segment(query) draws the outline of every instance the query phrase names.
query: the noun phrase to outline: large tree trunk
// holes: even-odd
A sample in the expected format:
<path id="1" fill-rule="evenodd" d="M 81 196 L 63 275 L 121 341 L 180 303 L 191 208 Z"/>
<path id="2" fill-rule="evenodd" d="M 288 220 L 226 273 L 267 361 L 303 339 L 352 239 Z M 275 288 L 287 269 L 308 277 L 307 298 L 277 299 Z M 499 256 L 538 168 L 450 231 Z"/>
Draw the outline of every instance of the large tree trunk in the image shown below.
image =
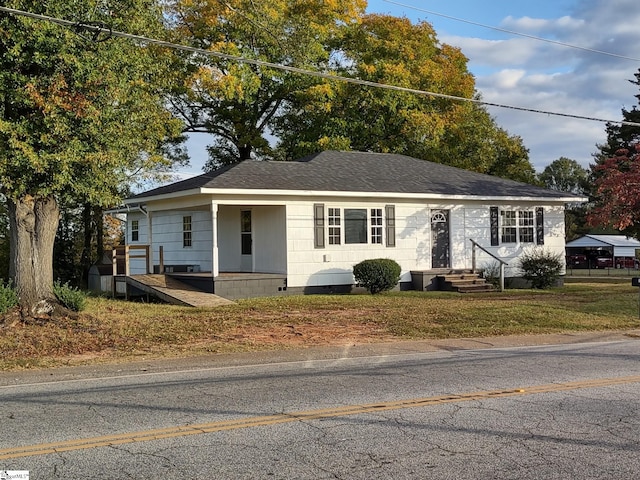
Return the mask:
<path id="1" fill-rule="evenodd" d="M 8 205 L 10 225 L 10 276 L 14 283 L 19 297 L 19 304 L 22 317 L 39 317 L 51 314 L 57 304 L 53 290 L 53 247 L 59 219 L 59 208 L 56 200 L 53 196 L 43 197 L 34 197 L 27 195 L 17 200 L 8 199 Z"/>

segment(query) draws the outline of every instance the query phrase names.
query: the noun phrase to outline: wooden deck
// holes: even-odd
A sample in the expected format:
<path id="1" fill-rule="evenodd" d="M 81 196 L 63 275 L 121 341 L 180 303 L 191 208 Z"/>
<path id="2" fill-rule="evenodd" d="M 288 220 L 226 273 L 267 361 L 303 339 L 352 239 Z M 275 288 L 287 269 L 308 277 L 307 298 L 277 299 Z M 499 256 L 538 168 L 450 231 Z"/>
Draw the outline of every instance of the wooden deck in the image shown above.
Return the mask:
<path id="1" fill-rule="evenodd" d="M 212 293 L 207 293 L 180 281 L 169 275 L 153 274 L 125 276 L 127 286 L 131 286 L 146 293 L 154 295 L 166 302 L 173 304 L 197 307 L 215 307 L 225 305 L 233 304 L 233 301 L 221 297 Z"/>

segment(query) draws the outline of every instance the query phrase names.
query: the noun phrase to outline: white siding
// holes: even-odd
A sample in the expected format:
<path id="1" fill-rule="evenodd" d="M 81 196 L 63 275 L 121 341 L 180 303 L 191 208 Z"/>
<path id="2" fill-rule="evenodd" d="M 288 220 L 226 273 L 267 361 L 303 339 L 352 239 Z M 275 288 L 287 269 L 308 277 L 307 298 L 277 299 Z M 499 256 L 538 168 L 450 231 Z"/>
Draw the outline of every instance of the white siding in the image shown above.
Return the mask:
<path id="1" fill-rule="evenodd" d="M 411 282 L 410 270 L 427 270 L 431 268 L 432 243 L 431 234 L 431 214 L 436 209 L 449 210 L 451 267 L 457 269 L 472 268 L 472 239 L 497 256 L 509 263 L 507 276 L 519 276 L 516 266 L 517 259 L 525 249 L 536 247 L 533 243 L 491 246 L 490 208 L 535 210 L 536 207 L 544 206 L 545 249 L 564 255 L 564 206 L 557 204 L 544 205 L 531 202 L 500 204 L 475 201 L 457 202 L 439 202 L 408 199 L 336 197 L 315 198 L 282 196 L 265 194 L 250 196 L 214 196 L 201 199 L 201 206 L 170 210 L 159 210 L 160 204 L 156 204 L 151 216 L 154 264 L 158 263 L 158 245 L 164 246 L 165 264 L 199 265 L 202 271 L 212 271 L 212 224 L 210 206 L 212 201 L 218 205 L 217 221 L 219 268 L 220 272 L 241 270 L 240 211 L 252 210 L 253 258 L 253 271 L 286 274 L 288 287 L 297 287 L 351 284 L 353 266 L 363 260 L 374 258 L 392 258 L 402 267 L 401 282 Z M 344 244 L 344 208 L 367 209 L 369 218 L 371 208 L 381 209 L 385 216 L 385 205 L 395 205 L 396 247 L 388 247 L 384 244 L 372 244 L 369 224 L 367 244 Z M 342 244 L 329 246 L 327 216 L 329 208 L 340 208 L 342 221 Z M 314 203 L 323 203 L 325 216 L 325 248 L 314 248 Z M 193 229 L 193 246 L 184 248 L 182 242 L 182 217 L 191 214 Z M 139 243 L 147 243 L 147 218 L 140 213 L 129 213 L 129 220 L 138 219 L 140 228 Z M 490 256 L 477 250 L 477 267 L 494 262 Z M 164 202 L 161 208 L 171 208 L 170 203 Z"/>
<path id="2" fill-rule="evenodd" d="M 325 248 L 314 248 L 313 225 L 313 202 L 291 202 L 288 207 L 288 285 L 292 287 L 353 284 L 353 266 L 363 260 L 375 258 L 390 258 L 395 260 L 402 266 L 402 281 L 410 281 L 410 269 L 426 269 L 430 267 L 430 218 L 427 209 L 416 209 L 415 205 L 395 204 L 396 230 L 396 247 L 387 247 L 383 244 L 371 244 L 369 226 L 367 230 L 368 244 L 350 244 L 330 245 L 325 240 Z M 345 202 L 325 201 L 325 217 L 329 208 L 340 208 L 343 221 L 345 208 L 380 208 L 384 211 L 385 205 L 393 202 Z M 328 229 L 325 225 L 325 238 L 328 234 Z"/>
<path id="3" fill-rule="evenodd" d="M 618 246 L 614 247 L 614 256 L 617 257 L 635 257 L 636 255 L 636 251 L 637 249 L 633 247 L 616 247 Z"/>
<path id="4" fill-rule="evenodd" d="M 530 210 L 543 205 L 537 204 L 517 204 L 499 205 L 493 204 L 474 207 L 467 206 L 465 210 L 466 220 L 466 235 L 467 243 L 465 247 L 467 262 L 467 268 L 471 266 L 472 246 L 468 239 L 474 240 L 494 255 L 500 258 L 509 264 L 505 267 L 505 276 L 510 277 L 515 277 L 521 274 L 517 266 L 519 257 L 526 251 L 536 248 L 543 248 L 547 251 L 565 256 L 564 206 L 544 206 L 544 246 L 538 246 L 534 243 L 517 243 L 501 244 L 497 246 L 491 246 L 491 238 L 489 212 L 490 206 L 497 206 L 501 209 L 512 210 Z M 476 266 L 481 269 L 494 263 L 495 259 L 477 248 L 476 253 Z"/>
<path id="5" fill-rule="evenodd" d="M 253 272 L 287 274 L 287 233 L 286 206 L 230 206 L 220 205 L 218 213 L 218 229 L 219 271 L 224 272 L 236 272 L 242 270 L 241 255 L 241 228 L 240 223 L 241 211 L 250 210 L 252 219 L 253 259 Z"/>
<path id="6" fill-rule="evenodd" d="M 240 208 L 220 205 L 218 212 L 218 236 L 219 270 L 222 272 L 237 272 L 241 270 L 240 215 Z"/>
<path id="7" fill-rule="evenodd" d="M 199 210 L 195 211 L 183 210 L 185 211 L 159 212 L 153 212 L 152 219 L 153 255 L 154 264 L 159 265 L 159 246 L 163 247 L 165 265 L 198 265 L 201 271 L 212 271 L 212 223 L 210 211 Z M 192 224 L 192 247 L 183 247 L 183 220 L 184 216 L 191 216 Z"/>
<path id="8" fill-rule="evenodd" d="M 470 202 L 466 204 L 421 204 L 415 203 L 332 201 L 313 202 L 291 202 L 288 207 L 288 285 L 292 287 L 348 284 L 353 283 L 352 267 L 362 260 L 374 258 L 391 258 L 398 262 L 402 269 L 401 281 L 411 281 L 410 270 L 425 270 L 431 268 L 431 211 L 438 209 L 449 210 L 450 218 L 451 267 L 455 269 L 472 268 L 472 239 L 510 264 L 506 271 L 508 276 L 518 276 L 517 259 L 525 249 L 535 248 L 535 244 L 511 244 L 491 247 L 490 207 L 495 205 Z M 340 208 L 344 218 L 344 208 L 384 208 L 384 204 L 394 204 L 396 211 L 396 247 L 388 247 L 369 243 L 353 245 L 328 245 L 328 226 L 325 221 L 325 248 L 314 248 L 313 229 L 313 203 L 323 203 L 325 208 L 325 219 L 329 208 Z M 544 210 L 545 249 L 564 254 L 564 208 L 560 206 L 547 206 Z M 494 262 L 490 256 L 477 249 L 477 267 Z M 540 204 L 516 204 L 503 206 L 508 209 L 533 209 Z"/>
<path id="9" fill-rule="evenodd" d="M 286 207 L 266 207 L 253 207 L 252 212 L 254 255 L 255 272 L 287 274 L 287 234 L 286 211 Z"/>
<path id="10" fill-rule="evenodd" d="M 149 225 L 147 216 L 141 212 L 131 212 L 127 214 L 126 244 L 131 246 L 138 245 L 149 245 L 148 225 Z M 130 271 L 131 274 L 143 274 L 147 273 L 147 263 L 145 259 L 141 258 L 132 258 L 129 263 Z M 132 224 L 134 221 L 138 221 L 138 241 L 132 241 Z M 131 250 L 131 255 L 137 256 L 143 254 L 143 250 Z"/>
<path id="11" fill-rule="evenodd" d="M 148 221 L 147 216 L 140 212 L 131 212 L 127 214 L 126 242 L 125 243 L 129 245 L 145 245 L 149 243 L 148 234 Z M 138 241 L 132 241 L 132 225 L 134 221 L 138 221 Z"/>

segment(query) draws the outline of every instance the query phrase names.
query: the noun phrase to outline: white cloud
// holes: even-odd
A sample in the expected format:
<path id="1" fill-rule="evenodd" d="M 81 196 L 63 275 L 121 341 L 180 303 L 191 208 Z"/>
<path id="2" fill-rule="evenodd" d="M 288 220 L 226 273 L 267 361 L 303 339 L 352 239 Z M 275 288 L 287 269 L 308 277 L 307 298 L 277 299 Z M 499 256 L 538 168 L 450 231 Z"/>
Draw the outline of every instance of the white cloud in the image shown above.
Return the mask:
<path id="1" fill-rule="evenodd" d="M 570 16 L 565 16 L 555 19 L 546 19 L 526 17 L 515 18 L 511 16 L 507 16 L 501 23 L 501 28 L 517 32 L 540 37 L 540 33 L 547 32 L 555 32 L 561 30 L 565 32 L 575 31 L 584 27 L 586 22 L 582 19 L 574 18 Z"/>
<path id="2" fill-rule="evenodd" d="M 521 37 L 507 37 L 503 41 L 448 36 L 443 41 L 459 46 L 469 59 L 470 68 L 476 76 L 476 86 L 486 101 L 546 111 L 612 120 L 621 120 L 621 107 L 629 108 L 639 103 L 634 96 L 639 93 L 639 87 L 628 82 L 638 70 L 640 63 L 628 60 Z M 584 47 L 637 58 L 640 54 L 637 48 L 640 43 L 640 3 L 636 0 L 576 0 L 571 15 L 548 19 L 506 16 L 502 23 L 502 27 L 528 34 Z M 495 108 L 490 109 L 500 125 L 513 134 L 521 136 L 530 151 L 530 158 L 537 170 L 541 170 L 552 161 L 562 156 L 572 158 L 587 166 L 591 161 L 597 145 L 606 139 L 605 123 Z"/>
<path id="3" fill-rule="evenodd" d="M 525 65 L 532 61 L 537 52 L 535 43 L 532 40 L 519 38 L 511 40 L 486 40 L 478 38 L 473 38 L 454 36 L 444 36 L 440 39 L 445 43 L 460 47 L 464 55 L 468 58 L 471 65 L 474 66 L 499 68 L 502 66 L 518 66 Z"/>
<path id="4" fill-rule="evenodd" d="M 492 80 L 497 88 L 504 89 L 512 89 L 518 85 L 525 75 L 527 71 L 520 69 L 506 69 L 499 72 L 492 76 Z"/>

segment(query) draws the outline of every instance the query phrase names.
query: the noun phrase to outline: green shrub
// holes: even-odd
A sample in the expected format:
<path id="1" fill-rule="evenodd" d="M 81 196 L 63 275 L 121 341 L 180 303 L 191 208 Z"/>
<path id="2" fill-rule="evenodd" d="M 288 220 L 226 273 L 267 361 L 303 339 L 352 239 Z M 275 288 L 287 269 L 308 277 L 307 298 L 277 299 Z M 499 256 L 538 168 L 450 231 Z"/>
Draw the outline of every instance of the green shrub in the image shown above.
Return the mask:
<path id="1" fill-rule="evenodd" d="M 399 280 L 401 269 L 400 265 L 392 259 L 369 259 L 361 262 L 354 266 L 353 272 L 356 282 L 367 289 L 372 294 L 376 294 L 385 291 L 390 290 L 396 286 Z"/>
<path id="2" fill-rule="evenodd" d="M 12 283 L 5 283 L 0 279 L 0 314 L 3 314 L 18 304 L 18 297 L 17 293 L 11 284 Z"/>
<path id="3" fill-rule="evenodd" d="M 523 274 L 523 278 L 531 282 L 532 288 L 541 289 L 549 288 L 554 285 L 564 269 L 564 259 L 563 255 L 559 253 L 555 254 L 541 248 L 537 248 L 529 251 L 525 251 L 519 260 L 519 267 Z"/>
<path id="4" fill-rule="evenodd" d="M 70 310 L 78 312 L 84 310 L 86 306 L 86 297 L 85 293 L 74 287 L 70 287 L 68 283 L 63 284 L 58 281 L 54 283 L 54 293 L 59 302 L 65 307 Z"/>

